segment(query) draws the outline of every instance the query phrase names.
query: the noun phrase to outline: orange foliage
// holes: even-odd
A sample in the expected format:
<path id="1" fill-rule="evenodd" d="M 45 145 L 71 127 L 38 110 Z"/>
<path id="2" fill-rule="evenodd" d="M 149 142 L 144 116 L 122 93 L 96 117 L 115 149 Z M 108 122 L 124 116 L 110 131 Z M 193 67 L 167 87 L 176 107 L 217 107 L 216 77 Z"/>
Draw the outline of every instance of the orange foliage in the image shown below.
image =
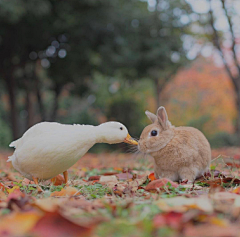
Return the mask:
<path id="1" fill-rule="evenodd" d="M 232 133 L 234 132 L 234 120 L 236 117 L 236 110 L 234 98 L 234 92 L 232 84 L 230 80 L 225 72 L 224 68 L 220 68 L 213 64 L 215 63 L 209 59 L 199 58 L 193 62 L 191 66 L 180 71 L 176 76 L 166 87 L 162 95 L 163 104 L 165 105 L 171 122 L 177 126 L 186 125 L 201 118 L 208 117 L 202 128 L 203 132 L 209 136 L 221 131 Z"/>

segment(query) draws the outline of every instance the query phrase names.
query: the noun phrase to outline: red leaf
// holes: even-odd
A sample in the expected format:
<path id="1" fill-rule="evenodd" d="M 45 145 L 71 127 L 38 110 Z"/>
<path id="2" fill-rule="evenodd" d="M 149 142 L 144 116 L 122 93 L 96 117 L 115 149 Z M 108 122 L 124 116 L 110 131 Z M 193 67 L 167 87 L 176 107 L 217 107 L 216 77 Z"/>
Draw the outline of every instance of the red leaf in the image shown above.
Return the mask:
<path id="1" fill-rule="evenodd" d="M 148 179 L 152 181 L 155 180 L 156 180 L 156 178 L 153 172 L 148 175 Z"/>
<path id="2" fill-rule="evenodd" d="M 166 225 L 171 227 L 172 228 L 176 229 L 180 227 L 181 225 L 181 220 L 183 215 L 182 213 L 174 212 L 172 211 L 167 213 L 156 215 L 153 220 L 154 226 L 159 227 Z"/>
<path id="3" fill-rule="evenodd" d="M 95 181 L 100 179 L 100 176 L 90 176 L 88 179 L 88 181 Z"/>
<path id="4" fill-rule="evenodd" d="M 92 227 L 81 226 L 74 223 L 60 215 L 58 212 L 48 212 L 39 220 L 33 229 L 33 233 L 37 235 L 37 236 L 52 237 L 64 237 L 68 236 L 75 237 L 90 236 L 92 231 Z"/>
<path id="5" fill-rule="evenodd" d="M 162 179 L 155 180 L 149 183 L 145 188 L 146 192 L 147 191 L 151 190 L 164 189 L 164 187 L 168 187 L 168 183 L 169 183 L 173 186 L 171 187 L 176 187 L 174 188 L 179 187 L 177 186 L 179 185 L 174 182 L 166 178 L 162 178 Z"/>
<path id="6" fill-rule="evenodd" d="M 118 174 L 120 172 L 106 172 L 103 174 L 101 175 L 108 176 Z"/>

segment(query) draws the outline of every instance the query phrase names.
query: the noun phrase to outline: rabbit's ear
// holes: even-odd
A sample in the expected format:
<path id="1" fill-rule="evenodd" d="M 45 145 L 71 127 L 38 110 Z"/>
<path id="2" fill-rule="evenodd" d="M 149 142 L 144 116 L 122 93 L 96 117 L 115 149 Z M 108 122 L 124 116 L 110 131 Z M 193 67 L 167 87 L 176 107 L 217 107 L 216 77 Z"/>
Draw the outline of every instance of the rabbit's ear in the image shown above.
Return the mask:
<path id="1" fill-rule="evenodd" d="M 153 123 L 157 120 L 157 116 L 154 114 L 148 111 L 145 111 L 145 113 L 147 116 L 152 122 Z"/>
<path id="2" fill-rule="evenodd" d="M 166 111 L 164 107 L 160 106 L 162 107 L 159 107 L 157 111 L 157 115 L 158 121 L 163 128 L 165 130 L 166 130 L 168 126 L 167 127 L 168 123 L 168 116 Z"/>

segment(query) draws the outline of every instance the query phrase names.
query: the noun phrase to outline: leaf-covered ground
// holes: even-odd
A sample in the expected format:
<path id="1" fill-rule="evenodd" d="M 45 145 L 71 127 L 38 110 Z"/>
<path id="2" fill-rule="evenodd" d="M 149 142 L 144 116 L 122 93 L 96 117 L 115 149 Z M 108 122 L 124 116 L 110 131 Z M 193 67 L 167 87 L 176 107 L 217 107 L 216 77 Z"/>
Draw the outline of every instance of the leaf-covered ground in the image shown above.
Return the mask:
<path id="1" fill-rule="evenodd" d="M 236 148 L 213 150 L 212 171 L 192 184 L 178 184 L 165 179 L 154 180 L 153 172 L 153 161 L 149 158 L 136 157 L 128 154 L 102 154 L 98 155 L 88 154 L 69 170 L 70 179 L 69 186 L 65 188 L 60 175 L 56 180 L 55 186 L 49 181 L 40 182 L 44 192 L 38 193 L 34 184 L 23 177 L 13 169 L 10 163 L 6 163 L 7 153 L 1 153 L 0 160 L 0 236 L 37 236 L 54 237 L 77 236 L 112 237 L 129 236 L 133 237 L 152 236 L 240 236 L 240 181 L 239 177 L 240 157 L 240 149 Z"/>

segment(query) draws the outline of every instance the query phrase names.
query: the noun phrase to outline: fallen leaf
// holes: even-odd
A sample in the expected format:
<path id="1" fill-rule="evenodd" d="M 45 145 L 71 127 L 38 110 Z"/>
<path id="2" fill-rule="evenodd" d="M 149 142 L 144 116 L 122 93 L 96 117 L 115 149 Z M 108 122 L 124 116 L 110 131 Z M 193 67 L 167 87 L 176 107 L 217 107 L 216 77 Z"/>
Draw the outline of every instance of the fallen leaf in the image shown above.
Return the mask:
<path id="1" fill-rule="evenodd" d="M 113 182 L 118 183 L 118 180 L 116 176 L 114 175 L 110 175 L 112 176 L 101 176 L 99 180 L 99 183 L 103 183 L 104 184 L 109 182 Z"/>
<path id="2" fill-rule="evenodd" d="M 2 191 L 0 189 L 0 200 L 3 201 L 7 200 L 7 198 L 6 194 Z"/>
<path id="3" fill-rule="evenodd" d="M 69 236 L 74 237 L 84 237 L 91 236 L 92 230 L 93 230 L 93 226 L 87 227 L 89 226 L 82 226 L 74 223 L 67 219 L 57 212 L 48 212 L 37 222 L 35 226 L 32 230 L 31 232 L 37 235 L 37 236 L 52 237 L 65 237 Z"/>
<path id="4" fill-rule="evenodd" d="M 156 180 L 154 173 L 153 172 L 148 175 L 148 179 L 152 181 L 155 180 Z"/>
<path id="5" fill-rule="evenodd" d="M 212 199 L 219 200 L 223 200 L 221 201 L 226 200 L 235 200 L 238 196 L 237 194 L 228 192 L 219 192 L 215 193 L 211 195 Z"/>
<path id="6" fill-rule="evenodd" d="M 14 186 L 13 188 L 9 189 L 7 189 L 7 192 L 10 194 L 14 192 L 15 190 L 19 190 L 20 192 L 20 187 L 18 186 Z"/>
<path id="7" fill-rule="evenodd" d="M 101 176 L 97 175 L 99 176 L 90 176 L 88 179 L 88 181 L 94 181 L 99 180 Z"/>
<path id="8" fill-rule="evenodd" d="M 234 203 L 234 207 L 240 207 L 240 196 L 238 195 L 235 199 Z"/>
<path id="9" fill-rule="evenodd" d="M 211 223 L 208 223 L 204 224 L 195 226 L 191 225 L 185 226 L 183 234 L 183 236 L 188 237 L 199 236 L 203 237 L 207 236 L 216 237 L 223 237 L 230 236 L 228 237 L 238 236 L 239 232 L 239 226 L 235 225 L 229 225 L 226 227 L 222 227 L 215 225 L 209 224 Z"/>
<path id="10" fill-rule="evenodd" d="M 127 173 L 121 173 L 114 175 L 120 180 L 128 180 L 133 178 L 133 175 L 129 173 L 125 172 Z"/>
<path id="11" fill-rule="evenodd" d="M 223 227 L 227 227 L 227 225 L 230 224 L 225 221 L 225 220 L 215 217 L 211 217 L 209 221 L 211 223 L 218 226 Z"/>
<path id="12" fill-rule="evenodd" d="M 106 172 L 102 174 L 102 175 L 106 176 L 119 174 L 119 172 Z"/>
<path id="13" fill-rule="evenodd" d="M 183 214 L 178 212 L 171 211 L 171 212 L 160 214 L 156 215 L 153 220 L 153 223 L 155 227 L 161 227 L 166 225 L 172 228 L 177 229 L 182 225 L 181 221 Z"/>
<path id="14" fill-rule="evenodd" d="M 35 184 L 34 181 L 32 181 L 26 178 L 24 178 L 22 182 L 22 186 L 23 185 Z"/>
<path id="15" fill-rule="evenodd" d="M 35 225 L 40 218 L 42 217 L 42 213 L 38 211 L 31 211 L 29 212 L 13 212 L 7 215 L 0 218 L 0 236 L 25 236 L 26 232 L 30 231 Z"/>
<path id="16" fill-rule="evenodd" d="M 57 210 L 61 204 L 62 204 L 67 200 L 63 199 L 53 198 L 49 197 L 49 198 L 40 199 L 36 199 L 33 205 L 34 206 L 36 206 L 42 210 L 46 212 L 53 212 Z"/>
<path id="17" fill-rule="evenodd" d="M 121 171 L 124 169 L 120 167 L 114 167 L 114 170 Z"/>
<path id="18" fill-rule="evenodd" d="M 16 189 L 8 195 L 7 200 L 7 205 L 8 209 L 13 210 L 14 210 L 17 208 L 21 210 L 26 208 L 24 207 L 29 203 L 30 199 L 30 197 L 20 191 L 20 189 Z"/>
<path id="19" fill-rule="evenodd" d="M 1 183 L 0 184 L 0 190 L 5 191 L 8 189 L 9 189 L 5 184 Z"/>
<path id="20" fill-rule="evenodd" d="M 234 177 L 226 177 L 228 178 L 223 178 L 223 182 L 226 183 L 231 183 L 232 182 L 234 184 L 240 184 L 240 179 L 238 179 Z"/>
<path id="21" fill-rule="evenodd" d="M 149 183 L 145 188 L 146 191 L 153 190 L 162 189 L 166 189 L 168 188 L 168 184 L 171 184 L 172 187 L 177 188 L 179 185 L 176 183 L 168 179 L 164 178 L 156 180 L 155 180 Z"/>
<path id="22" fill-rule="evenodd" d="M 19 182 L 19 181 L 16 177 L 16 173 L 10 172 L 8 172 L 7 177 L 8 179 L 12 181 Z"/>
<path id="23" fill-rule="evenodd" d="M 177 197 L 176 197 L 165 199 L 161 199 L 155 202 L 159 206 L 159 208 L 165 211 L 170 211 L 174 210 L 185 211 L 188 209 L 192 209 L 192 208 L 208 212 L 213 212 L 213 207 L 211 202 L 208 196 L 203 196 L 195 198 L 188 198 L 181 196 Z"/>
<path id="24" fill-rule="evenodd" d="M 63 188 L 61 191 L 57 191 L 53 192 L 50 196 L 52 197 L 59 196 L 75 196 L 80 194 L 79 190 L 73 187 L 67 187 Z"/>
<path id="25" fill-rule="evenodd" d="M 61 185 L 65 183 L 65 179 L 64 179 L 63 175 L 59 175 L 61 174 L 58 175 L 55 177 L 51 179 L 53 185 L 57 186 Z"/>
<path id="26" fill-rule="evenodd" d="M 238 188 L 233 189 L 232 193 L 239 194 L 240 194 L 240 187 L 236 187 Z"/>

